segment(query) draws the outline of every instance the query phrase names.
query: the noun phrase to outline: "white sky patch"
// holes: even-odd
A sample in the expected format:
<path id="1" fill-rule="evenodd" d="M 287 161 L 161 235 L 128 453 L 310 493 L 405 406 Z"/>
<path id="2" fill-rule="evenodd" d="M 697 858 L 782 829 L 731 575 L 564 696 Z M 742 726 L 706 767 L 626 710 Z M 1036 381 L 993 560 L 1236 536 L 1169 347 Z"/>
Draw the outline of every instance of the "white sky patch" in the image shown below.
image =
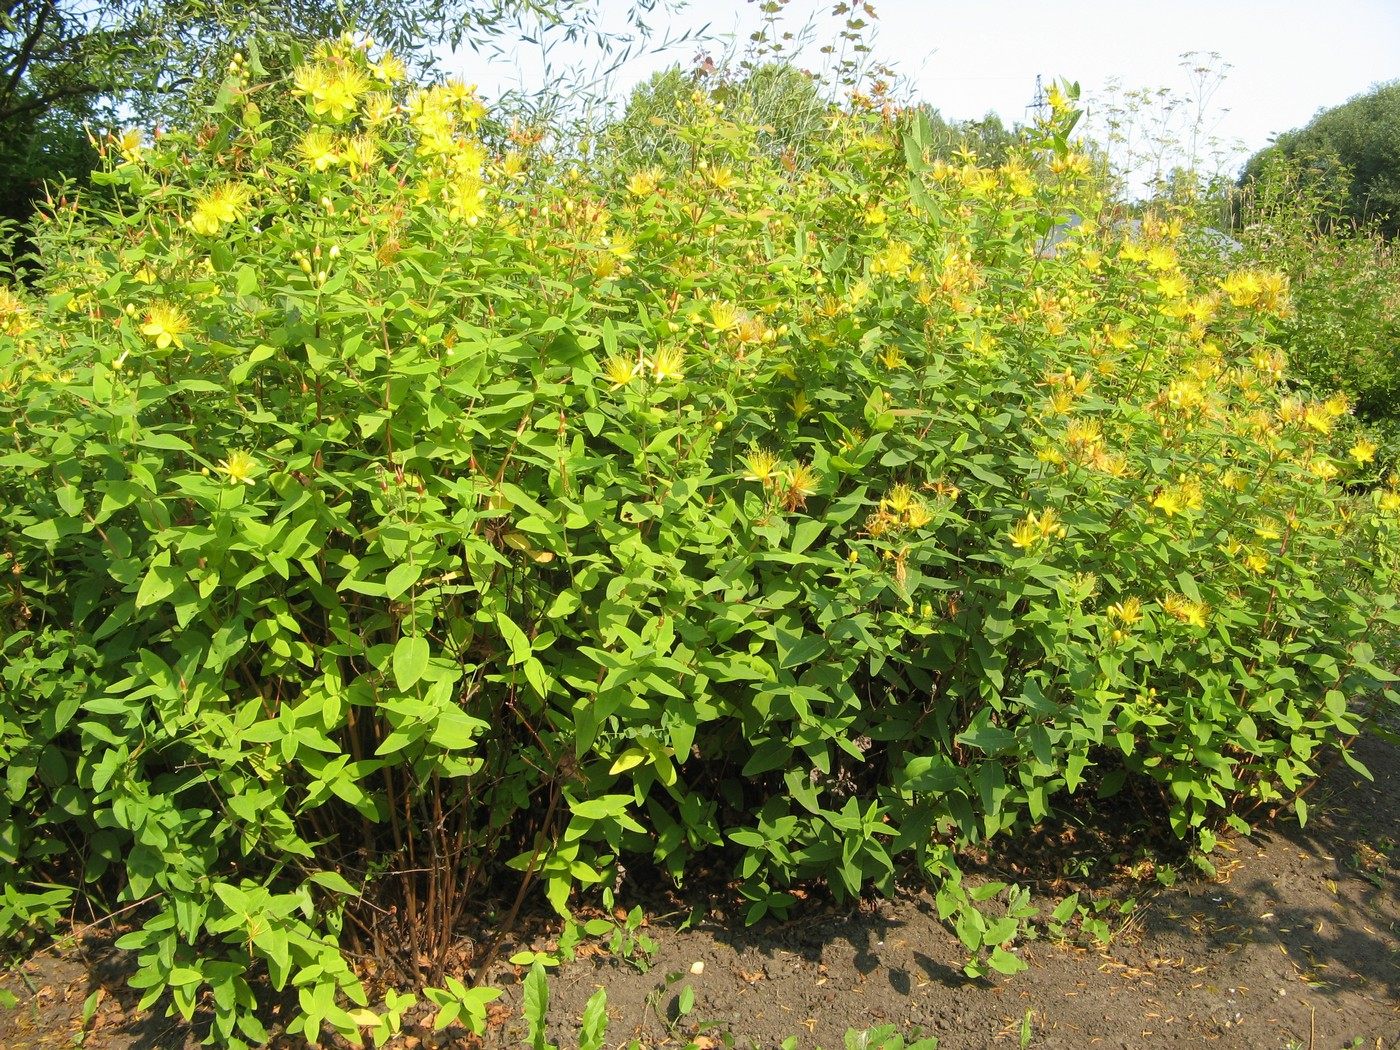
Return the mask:
<path id="1" fill-rule="evenodd" d="M 1316 112 L 1400 76 L 1400 0 L 878 0 L 874 51 L 906 78 L 913 93 L 951 119 L 978 118 L 993 111 L 1008 123 L 1026 120 L 1039 74 L 1048 83 L 1058 76 L 1080 81 L 1087 100 L 1100 97 L 1113 79 L 1130 89 L 1167 87 L 1181 94 L 1191 86 L 1179 63 L 1184 52 L 1215 53 L 1231 68 L 1211 99 L 1206 129 L 1224 142 L 1238 144 L 1228 160 L 1231 170 L 1275 135 L 1306 123 Z M 514 86 L 534 91 L 547 86 L 539 51 L 527 46 L 505 58 L 488 62 L 466 50 L 446 58 L 445 68 L 481 86 L 488 98 Z M 679 11 L 654 13 L 648 20 L 659 35 L 677 35 L 709 23 L 713 34 L 731 34 L 741 44 L 761 19 L 757 4 L 741 0 L 693 0 Z M 618 98 L 655 71 L 677 62 L 688 67 L 699 48 L 693 44 L 635 58 L 612 77 L 611 89 Z M 810 18 L 831 37 L 833 0 L 791 0 L 784 16 L 784 26 L 799 30 Z M 601 56 L 586 47 L 556 49 L 550 62 L 576 71 L 595 66 Z M 628 0 L 603 0 L 606 25 L 624 26 Z M 800 56 L 800 64 L 817 67 L 824 59 L 811 47 Z"/>

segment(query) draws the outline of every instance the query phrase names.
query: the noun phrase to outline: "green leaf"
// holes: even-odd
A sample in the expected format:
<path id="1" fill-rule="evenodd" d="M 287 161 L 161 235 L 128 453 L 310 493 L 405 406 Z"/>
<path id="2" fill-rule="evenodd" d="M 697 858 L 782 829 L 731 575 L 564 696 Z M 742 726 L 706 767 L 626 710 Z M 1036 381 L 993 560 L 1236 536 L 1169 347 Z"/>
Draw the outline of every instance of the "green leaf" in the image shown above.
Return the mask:
<path id="1" fill-rule="evenodd" d="M 600 988 L 588 999 L 583 1013 L 579 1038 L 579 1050 L 604 1050 L 608 1025 L 606 988 Z"/>
<path id="2" fill-rule="evenodd" d="M 496 616 L 496 623 L 503 639 L 512 651 L 508 661 L 512 664 L 520 664 L 530 657 L 532 650 L 530 640 L 522 630 L 504 613 L 498 612 Z"/>
<path id="3" fill-rule="evenodd" d="M 992 951 L 987 960 L 988 964 L 999 973 L 1010 976 L 1025 970 L 1029 966 L 1022 958 L 998 946 Z"/>
<path id="4" fill-rule="evenodd" d="M 392 670 L 398 690 L 407 691 L 420 680 L 428 668 L 430 656 L 429 642 L 421 636 L 413 635 L 405 635 L 396 643 L 392 658 Z"/>
<path id="5" fill-rule="evenodd" d="M 527 1037 L 531 1050 L 554 1050 L 553 1045 L 546 1042 L 546 1032 L 549 996 L 547 975 L 544 966 L 537 960 L 533 964 L 523 983 L 523 1015 L 527 1023 Z"/>
<path id="6" fill-rule="evenodd" d="M 169 555 L 167 551 L 156 557 L 165 559 L 166 565 L 157 561 L 152 563 L 137 592 L 135 604 L 138 609 L 160 602 L 172 595 L 185 575 L 182 569 L 168 565 Z"/>
<path id="7" fill-rule="evenodd" d="M 338 873 L 330 871 L 321 871 L 312 874 L 309 880 L 335 892 L 350 896 L 359 896 L 358 892 L 351 883 Z"/>
<path id="8" fill-rule="evenodd" d="M 400 563 L 392 568 L 386 576 L 385 589 L 386 596 L 390 601 L 398 598 L 417 582 L 421 575 L 422 566 L 415 563 Z"/>

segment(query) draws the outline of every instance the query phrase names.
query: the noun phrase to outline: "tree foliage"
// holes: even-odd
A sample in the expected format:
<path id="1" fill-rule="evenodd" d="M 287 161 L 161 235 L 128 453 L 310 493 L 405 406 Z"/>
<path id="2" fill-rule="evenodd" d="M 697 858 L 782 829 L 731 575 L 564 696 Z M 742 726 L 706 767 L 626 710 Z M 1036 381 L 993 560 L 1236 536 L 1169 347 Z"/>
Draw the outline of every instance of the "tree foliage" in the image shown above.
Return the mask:
<path id="1" fill-rule="evenodd" d="M 1387 237 L 1400 232 L 1400 81 L 1384 84 L 1343 104 L 1321 112 L 1307 125 L 1279 136 L 1275 143 L 1251 157 L 1241 176 L 1242 185 L 1263 178 L 1268 165 L 1280 158 L 1291 161 L 1306 183 L 1324 189 L 1335 211 L 1335 219 L 1359 225 L 1376 224 Z"/>

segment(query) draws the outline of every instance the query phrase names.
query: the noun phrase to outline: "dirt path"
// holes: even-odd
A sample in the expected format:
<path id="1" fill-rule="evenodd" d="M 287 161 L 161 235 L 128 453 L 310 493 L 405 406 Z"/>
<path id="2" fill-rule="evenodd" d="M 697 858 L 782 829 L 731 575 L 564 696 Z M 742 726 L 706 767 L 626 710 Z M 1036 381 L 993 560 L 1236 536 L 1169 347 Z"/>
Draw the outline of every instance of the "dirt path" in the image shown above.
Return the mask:
<path id="1" fill-rule="evenodd" d="M 962 977 L 959 943 L 941 926 L 928 896 L 885 902 L 869 914 L 811 916 L 791 924 L 747 930 L 713 922 L 689 931 L 649 930 L 660 946 L 647 974 L 610 956 L 575 964 L 554 985 L 551 1019 L 577 1019 L 595 987 L 607 987 L 614 1037 L 638 1036 L 646 1046 L 683 1045 L 703 1021 L 719 1023 L 705 1032 L 716 1042 L 727 1031 L 739 1047 L 770 1047 L 795 1034 L 803 1047 L 840 1048 L 846 1028 L 890 1024 L 938 1037 L 942 1050 L 973 1050 L 998 1044 L 1019 1047 L 1028 1010 L 1031 1046 L 1074 1048 L 1234 1047 L 1238 1048 L 1400 1047 L 1400 754 L 1374 743 L 1362 751 L 1376 778 L 1372 785 L 1342 768 L 1312 792 L 1313 816 L 1304 830 L 1291 818 L 1221 849 L 1219 882 L 1188 880 L 1152 894 L 1106 951 L 1034 943 L 1021 951 L 1031 969 L 1013 978 L 978 983 Z M 663 1021 L 686 984 L 694 988 L 694 1007 L 672 1034 Z M 509 1025 L 495 1045 L 519 1045 Z M 558 1027 L 555 1040 L 568 1046 L 568 1029 Z M 668 973 L 683 976 L 666 988 Z"/>
<path id="2" fill-rule="evenodd" d="M 1109 948 L 1100 950 L 1033 942 L 1021 950 L 1031 969 L 1013 978 L 978 983 L 962 977 L 958 942 L 938 923 L 930 898 L 913 894 L 850 914 L 816 908 L 787 925 L 733 926 L 717 914 L 685 932 L 655 922 L 646 932 L 660 944 L 647 971 L 605 952 L 571 963 L 551 981 L 553 1041 L 570 1050 L 585 1001 L 600 985 L 608 990 L 611 1047 L 635 1037 L 646 1047 L 773 1047 L 793 1035 L 801 1047 L 842 1048 L 845 1030 L 895 1023 L 904 1032 L 938 1036 L 942 1050 L 1021 1045 L 1068 1048 L 1355 1048 L 1400 1047 L 1400 752 L 1373 742 L 1360 750 L 1376 781 L 1363 781 L 1341 766 L 1312 792 L 1312 819 L 1304 830 L 1290 818 L 1222 848 L 1217 882 L 1184 879 L 1171 888 L 1139 893 L 1140 905 Z M 72 1045 L 87 995 L 103 990 L 86 1046 L 121 1050 L 181 1048 L 189 1039 L 183 1027 L 134 1013 L 134 994 L 122 986 L 125 959 L 101 944 L 42 955 L 0 979 L 20 1005 L 0 1012 L 0 1046 L 7 1050 Z M 506 991 L 486 1045 L 517 1048 L 521 1038 L 519 971 L 504 967 L 496 977 Z M 468 1047 L 475 1041 L 423 1032 L 411 1046 Z M 676 1010 L 685 987 L 693 989 L 693 1009 L 677 1019 Z"/>

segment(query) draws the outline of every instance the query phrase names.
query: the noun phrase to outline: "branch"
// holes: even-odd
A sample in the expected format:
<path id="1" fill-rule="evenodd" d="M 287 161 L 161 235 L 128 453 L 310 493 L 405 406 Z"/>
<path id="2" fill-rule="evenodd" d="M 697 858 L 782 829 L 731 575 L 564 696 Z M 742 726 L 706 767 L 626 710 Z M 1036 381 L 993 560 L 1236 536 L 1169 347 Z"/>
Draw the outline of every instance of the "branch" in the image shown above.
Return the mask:
<path id="1" fill-rule="evenodd" d="M 0 93 L 0 100 L 8 99 L 14 95 L 17 87 L 33 56 L 34 50 L 42 36 L 49 18 L 56 13 L 55 0 L 46 0 L 18 53 L 13 70 L 4 89 Z"/>

